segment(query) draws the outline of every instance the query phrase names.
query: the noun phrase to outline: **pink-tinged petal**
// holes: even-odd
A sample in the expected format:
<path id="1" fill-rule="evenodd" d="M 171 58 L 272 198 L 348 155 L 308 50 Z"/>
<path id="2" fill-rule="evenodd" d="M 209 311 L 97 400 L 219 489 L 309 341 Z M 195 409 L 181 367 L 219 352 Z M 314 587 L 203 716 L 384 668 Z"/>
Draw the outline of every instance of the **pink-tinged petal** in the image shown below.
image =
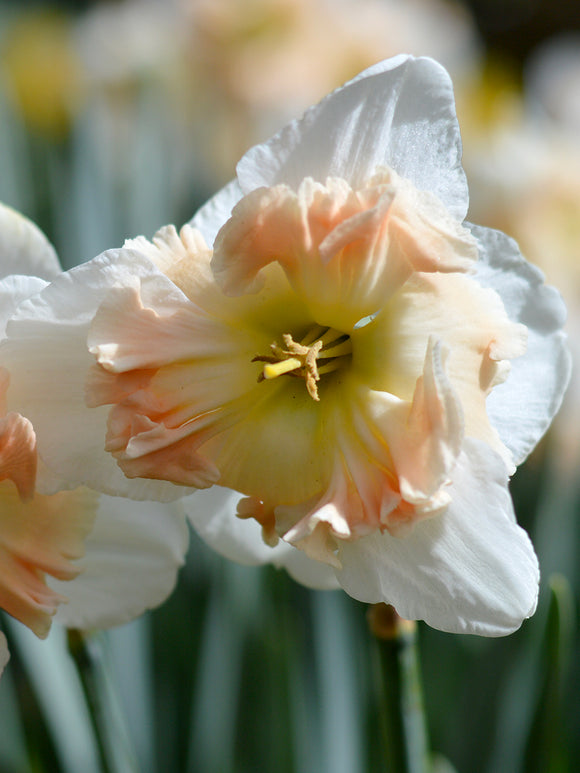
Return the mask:
<path id="1" fill-rule="evenodd" d="M 6 638 L 0 630 L 0 677 L 2 673 L 10 658 L 10 654 L 8 648 Z"/>
<path id="2" fill-rule="evenodd" d="M 296 193 L 285 185 L 253 190 L 235 206 L 231 217 L 216 237 L 212 267 L 217 280 L 228 295 L 258 292 L 262 285 L 261 271 L 270 263 L 279 262 L 296 292 L 302 296 L 319 323 L 345 330 L 352 328 L 360 319 L 377 311 L 414 271 L 463 271 L 470 268 L 477 257 L 477 247 L 469 232 L 456 222 L 432 194 L 421 193 L 391 170 L 383 169 L 355 190 L 342 179 L 328 178 L 324 185 L 309 178 L 303 179 Z"/>
<path id="3" fill-rule="evenodd" d="M 34 493 L 37 467 L 36 437 L 31 423 L 19 414 L 13 413 L 6 414 L 6 393 L 9 383 L 9 374 L 5 369 L 0 367 L 0 481 L 11 480 L 15 485 L 22 500 L 30 499 Z"/>
<path id="4" fill-rule="evenodd" d="M 336 573 L 340 584 L 353 597 L 370 603 L 383 601 L 394 605 L 400 615 L 408 619 L 422 619 L 435 628 L 449 632 L 499 636 L 513 632 L 536 610 L 539 576 L 538 562 L 527 534 L 516 524 L 507 485 L 507 473 L 502 460 L 483 443 L 468 438 L 456 467 L 449 491 L 452 500 L 444 513 L 417 523 L 412 531 L 403 537 L 377 533 L 353 542 L 341 543 L 339 556 L 343 568 Z"/>
<path id="5" fill-rule="evenodd" d="M 404 501 L 415 506 L 429 505 L 429 501 L 445 486 L 451 482 L 452 473 L 458 457 L 463 439 L 464 425 L 462 408 L 445 372 L 444 363 L 448 352 L 443 352 L 441 343 L 431 338 L 427 348 L 423 373 L 417 381 L 412 402 L 403 424 L 400 411 L 386 410 L 382 416 L 382 393 L 373 393 L 369 407 L 377 427 L 385 432 L 398 479 L 400 493 Z"/>
<path id="6" fill-rule="evenodd" d="M 491 445 L 504 459 L 510 471 L 515 469 L 510 451 L 501 441 L 496 428 L 487 417 L 487 401 L 494 388 L 509 374 L 509 366 L 526 352 L 527 331 L 525 327 L 510 320 L 498 294 L 490 288 L 483 288 L 470 275 L 430 273 L 414 274 L 393 297 L 389 305 L 371 322 L 353 333 L 353 350 L 356 354 L 358 367 L 374 390 L 390 392 L 405 400 L 411 400 L 417 377 L 422 371 L 428 338 L 431 334 L 447 348 L 446 370 L 451 386 L 456 393 L 463 409 L 466 436 L 478 437 Z"/>
<path id="7" fill-rule="evenodd" d="M 333 589 L 338 587 L 335 575 L 331 567 L 307 557 L 305 553 L 282 541 L 274 547 L 267 545 L 262 538 L 260 525 L 253 519 L 242 519 L 235 515 L 242 495 L 216 485 L 212 489 L 198 492 L 181 500 L 190 521 L 203 540 L 212 548 L 227 558 L 246 565 L 257 565 L 270 563 L 277 567 L 286 569 L 292 577 L 308 587 L 319 589 Z"/>
<path id="8" fill-rule="evenodd" d="M 566 310 L 560 294 L 553 288 L 545 285 L 542 273 L 523 258 L 516 243 L 499 231 L 472 226 L 472 232 L 479 242 L 481 258 L 477 266 L 477 279 L 485 287 L 493 288 L 502 299 L 510 319 L 525 324 L 528 330 L 528 342 L 526 354 L 513 361 L 508 378 L 490 394 L 487 404 L 488 414 L 502 441 L 512 453 L 517 465 L 523 461 L 546 431 L 559 408 L 570 378 L 571 368 L 571 357 L 562 328 L 566 317 Z"/>
<path id="9" fill-rule="evenodd" d="M 434 193 L 460 223 L 465 217 L 468 203 L 467 186 L 461 164 L 461 141 L 455 110 L 452 84 L 446 71 L 432 59 L 398 56 L 373 66 L 308 110 L 300 120 L 292 122 L 268 141 L 249 150 L 238 164 L 238 179 L 244 194 L 258 187 L 285 184 L 296 190 L 306 176 L 322 183 L 328 177 L 343 177 L 352 187 L 359 187 L 378 167 L 389 166 L 413 183 L 417 189 Z"/>
<path id="10" fill-rule="evenodd" d="M 256 388 L 256 373 L 250 363 L 255 353 L 238 331 L 225 326 L 184 297 L 179 300 L 156 298 L 155 308 L 144 307 L 139 287 L 112 291 L 95 316 L 88 338 L 89 350 L 95 355 L 101 371 L 92 370 L 87 381 L 87 404 L 91 406 L 107 403 L 113 404 L 107 423 L 106 450 L 113 454 L 127 477 L 161 479 L 188 486 L 207 487 L 219 480 L 219 472 L 214 463 L 197 453 L 197 448 L 210 437 L 231 423 L 232 404 L 247 391 Z M 236 365 L 239 361 L 243 364 L 236 379 Z"/>
<path id="11" fill-rule="evenodd" d="M 36 443 L 36 437 L 32 425 L 28 420 L 16 413 L 9 413 L 0 420 L 0 481 L 9 480 L 14 483 L 22 500 L 28 500 L 34 495 L 37 462 Z"/>
<path id="12" fill-rule="evenodd" d="M 101 304 L 92 322 L 87 340 L 89 351 L 106 370 L 117 373 L 146 368 L 150 369 L 189 359 L 235 354 L 237 341 L 214 320 L 207 316 L 184 298 L 180 299 L 180 303 L 160 302 L 153 309 L 144 306 L 140 288 L 121 288 L 111 291 L 108 298 Z"/>
<path id="13" fill-rule="evenodd" d="M 49 579 L 49 585 L 59 593 L 66 595 L 68 603 L 59 607 L 55 619 L 67 626 L 84 629 L 96 627 L 104 628 L 125 623 L 164 601 L 173 589 L 188 546 L 189 536 L 182 509 L 179 504 L 164 505 L 105 496 L 100 496 L 93 529 L 85 542 L 85 555 L 77 564 L 82 573 L 71 584 Z"/>
<path id="14" fill-rule="evenodd" d="M 1 345 L 1 361 L 10 372 L 10 385 L 7 396 L 7 409 L 28 417 L 36 432 L 39 455 L 63 486 L 88 485 L 106 493 L 126 495 L 138 499 L 156 498 L 167 501 L 181 497 L 186 492 L 173 484 L 149 480 L 129 480 L 118 467 L 114 458 L 104 450 L 109 410 L 107 406 L 88 408 L 85 403 L 85 384 L 95 359 L 87 350 L 87 338 L 92 317 L 112 287 L 144 287 L 143 295 L 154 300 L 157 294 L 169 303 L 176 297 L 184 300 L 184 295 L 147 260 L 134 251 L 110 251 L 90 262 L 59 276 L 39 293 L 20 304 L 9 323 L 6 338 Z"/>
<path id="15" fill-rule="evenodd" d="M 424 372 L 418 379 L 412 402 L 406 403 L 386 393 L 360 389 L 350 394 L 351 416 L 346 412 L 334 428 L 337 455 L 332 477 L 322 496 L 293 507 L 280 505 L 274 509 L 276 531 L 288 542 L 304 550 L 309 557 L 340 568 L 337 550 L 341 542 L 359 539 L 372 532 L 385 529 L 396 535 L 409 531 L 418 520 L 442 512 L 450 502 L 448 490 L 463 440 L 463 420 L 461 407 L 445 373 L 440 343 L 430 341 L 425 357 Z M 259 513 L 253 516 L 260 522 Z"/>
<path id="16" fill-rule="evenodd" d="M 198 453 L 196 449 L 205 439 L 205 435 L 200 431 L 206 428 L 192 422 L 183 429 L 170 429 L 162 422 L 153 423 L 147 416 L 136 414 L 122 406 L 118 406 L 112 410 L 109 421 L 109 429 L 105 448 L 115 456 L 121 469 L 128 478 L 144 478 L 171 481 L 180 485 L 198 488 L 206 488 L 219 481 L 220 473 L 215 464 Z M 125 421 L 118 415 L 125 414 Z"/>
<path id="17" fill-rule="evenodd" d="M 13 274 L 36 276 L 45 279 L 52 279 L 60 273 L 61 269 L 57 256 L 52 246 L 38 227 L 27 218 L 9 207 L 0 203 L 0 278 Z"/>
<path id="18" fill-rule="evenodd" d="M 96 495 L 87 491 L 64 492 L 50 497 L 37 495 L 29 502 L 23 504 L 11 482 L 0 483 L 0 607 L 29 627 L 40 637 L 46 636 L 57 606 L 67 599 L 47 586 L 46 574 L 64 581 L 73 580 L 81 570 L 72 562 L 83 555 L 85 538 L 92 527 L 96 508 Z"/>

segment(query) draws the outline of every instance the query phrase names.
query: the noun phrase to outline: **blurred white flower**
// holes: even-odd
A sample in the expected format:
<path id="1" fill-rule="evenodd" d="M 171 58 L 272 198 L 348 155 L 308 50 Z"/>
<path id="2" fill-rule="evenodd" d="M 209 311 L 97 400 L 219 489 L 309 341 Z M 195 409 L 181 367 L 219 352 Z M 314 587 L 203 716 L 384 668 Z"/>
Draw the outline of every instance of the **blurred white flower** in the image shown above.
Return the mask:
<path id="1" fill-rule="evenodd" d="M 269 545 L 300 548 L 303 561 L 290 567 L 295 577 L 310 584 L 329 586 L 333 578 L 356 599 L 391 602 L 401 615 L 450 631 L 500 635 L 513 631 L 536 608 L 538 564 L 527 534 L 516 525 L 507 479 L 545 431 L 559 405 L 569 374 L 569 358 L 561 328 L 565 313 L 560 297 L 521 256 L 516 244 L 501 233 L 463 224 L 468 202 L 451 81 L 443 68 L 431 60 L 400 56 L 370 68 L 240 160 L 237 179 L 212 199 L 180 233 L 167 226 L 150 242 L 141 237 L 62 275 L 14 312 L 0 354 L 14 378 L 13 406 L 33 420 L 40 450 L 56 475 L 111 493 L 172 499 L 193 488 L 223 487 L 185 500 L 194 524 L 215 548 L 243 561 L 267 561 Z M 266 544 L 257 542 L 259 523 Z"/>
<path id="2" fill-rule="evenodd" d="M 9 408 L 10 370 L 0 366 L 0 607 L 43 638 L 48 634 L 53 616 L 73 627 L 108 626 L 125 622 L 162 601 L 172 589 L 188 543 L 188 535 L 183 510 L 106 497 L 84 488 L 54 493 L 63 484 L 49 472 L 38 453 L 34 427 L 26 416 Z M 58 276 L 60 269 L 54 250 L 40 231 L 29 221 L 11 209 L 0 204 L 0 336 L 4 337 L 7 319 L 17 306 L 47 285 L 47 280 Z M 4 665 L 5 642 L 0 640 L 0 670 Z"/>

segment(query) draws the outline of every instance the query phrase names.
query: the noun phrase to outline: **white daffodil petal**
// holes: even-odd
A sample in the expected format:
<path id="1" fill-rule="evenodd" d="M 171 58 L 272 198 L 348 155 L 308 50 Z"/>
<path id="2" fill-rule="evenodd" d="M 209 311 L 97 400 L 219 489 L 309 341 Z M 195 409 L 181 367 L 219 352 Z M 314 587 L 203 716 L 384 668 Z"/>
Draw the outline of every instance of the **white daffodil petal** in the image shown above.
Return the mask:
<path id="1" fill-rule="evenodd" d="M 228 219 L 235 204 L 239 201 L 243 194 L 237 179 L 234 179 L 224 187 L 199 209 L 189 224 L 200 231 L 208 245 L 212 245 L 219 230 Z"/>
<path id="2" fill-rule="evenodd" d="M 504 444 L 512 452 L 516 464 L 521 464 L 546 431 L 559 408 L 569 380 L 571 371 L 571 357 L 562 328 L 566 317 L 565 305 L 559 293 L 553 288 L 545 285 L 542 272 L 523 258 L 515 241 L 498 231 L 471 225 L 472 234 L 478 239 L 481 257 L 476 266 L 476 276 L 481 285 L 493 288 L 501 298 L 511 319 L 528 327 L 527 353 L 511 361 L 509 377 L 492 391 L 487 400 L 488 415 Z"/>
<path id="3" fill-rule="evenodd" d="M 33 276 L 11 275 L 0 282 L 0 335 L 4 335 L 7 321 L 14 312 L 20 303 L 43 289 L 47 283 L 45 280 Z"/>
<path id="4" fill-rule="evenodd" d="M 454 104 L 452 83 L 446 71 L 432 59 L 398 56 L 373 66 L 308 110 L 302 118 L 289 124 L 270 140 L 249 150 L 237 165 L 238 178 L 244 194 L 258 187 L 285 183 L 296 190 L 304 177 L 312 177 L 321 183 L 329 176 L 343 177 L 354 187 L 361 185 L 380 166 L 392 167 L 402 176 L 412 181 L 417 188 L 436 194 L 460 222 L 466 216 L 468 202 L 467 185 L 461 165 L 461 142 Z"/>
<path id="5" fill-rule="evenodd" d="M 136 255 L 124 253 L 113 251 L 58 277 L 41 292 L 20 305 L 7 326 L 7 338 L 0 346 L 0 358 L 11 374 L 6 407 L 25 416 L 33 423 L 37 437 L 39 453 L 51 471 L 68 483 L 69 487 L 85 484 L 109 494 L 167 501 L 183 496 L 185 492 L 171 483 L 141 480 L 131 481 L 124 476 L 112 456 L 104 451 L 108 409 L 105 405 L 88 411 L 85 402 L 86 381 L 94 360 L 87 348 L 89 325 L 98 307 L 113 285 L 127 285 L 132 288 L 141 281 L 145 284 L 149 295 L 155 293 L 155 282 L 146 283 L 151 274 L 168 286 L 159 290 L 160 295 L 174 294 L 183 297 L 179 290 L 160 274 L 151 262 Z"/>
<path id="6" fill-rule="evenodd" d="M 13 274 L 25 274 L 50 279 L 58 275 L 61 270 L 55 250 L 38 227 L 27 218 L 9 207 L 0 203 L 0 278 Z"/>
<path id="7" fill-rule="evenodd" d="M 85 557 L 76 563 L 81 573 L 71 584 L 49 579 L 49 585 L 69 601 L 59 607 L 55 619 L 67 626 L 77 628 L 108 627 L 124 623 L 163 602 L 174 588 L 178 570 L 182 566 L 189 539 L 183 509 L 177 504 L 168 505 L 146 502 L 134 502 L 116 497 L 100 496 L 94 528 L 85 542 Z"/>
<path id="8" fill-rule="evenodd" d="M 341 546 L 340 558 L 344 569 L 336 573 L 340 583 L 349 594 L 362 601 L 392 603 L 400 615 L 409 619 L 422 619 L 435 628 L 450 632 L 498 636 L 514 632 L 536 609 L 540 569 L 528 535 L 516 524 L 507 487 L 507 474 L 501 458 L 479 441 L 468 439 L 455 470 L 453 483 L 449 488 L 451 503 L 445 513 L 418 522 L 411 533 L 401 538 L 378 533 Z"/>
<path id="9" fill-rule="evenodd" d="M 339 587 L 332 569 L 327 565 L 310 559 L 302 552 L 282 541 L 274 547 L 268 546 L 263 540 L 260 526 L 254 519 L 242 519 L 236 515 L 237 506 L 242 497 L 237 492 L 215 485 L 212 489 L 198 492 L 182 501 L 188 517 L 197 532 L 208 545 L 225 557 L 246 565 L 258 565 L 271 563 L 278 567 L 286 569 L 294 579 L 309 587 L 320 589 L 331 589 Z"/>

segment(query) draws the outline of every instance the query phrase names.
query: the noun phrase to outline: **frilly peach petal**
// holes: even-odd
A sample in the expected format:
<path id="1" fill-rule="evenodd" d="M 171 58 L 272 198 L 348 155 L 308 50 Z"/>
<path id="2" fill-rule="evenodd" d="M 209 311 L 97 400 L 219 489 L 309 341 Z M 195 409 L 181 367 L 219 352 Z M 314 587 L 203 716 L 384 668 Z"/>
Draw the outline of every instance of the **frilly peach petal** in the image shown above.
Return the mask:
<path id="1" fill-rule="evenodd" d="M 83 556 L 85 538 L 93 526 L 97 496 L 87 490 L 64 492 L 51 496 L 36 495 L 30 502 L 22 503 L 12 485 L 5 481 L 0 487 L 0 606 L 30 628 L 40 637 L 46 636 L 50 627 L 52 617 L 65 598 L 47 586 L 45 574 L 64 581 L 74 579 L 81 570 L 71 562 Z"/>
<path id="2" fill-rule="evenodd" d="M 36 435 L 30 422 L 18 413 L 12 412 L 6 414 L 6 395 L 10 381 L 9 373 L 6 369 L 0 367 L 0 481 L 11 480 L 15 485 L 22 500 L 30 499 L 34 495 L 37 467 Z"/>
<path id="3" fill-rule="evenodd" d="M 37 463 L 36 436 L 31 423 L 19 414 L 12 412 L 0 419 L 0 481 L 11 480 L 15 484 L 20 496 L 24 500 L 28 500 L 34 495 Z"/>
<path id="4" fill-rule="evenodd" d="M 463 271 L 469 269 L 477 256 L 477 246 L 469 231 L 456 223 L 433 195 L 418 192 L 392 170 L 382 169 L 356 191 L 343 180 L 328 177 L 324 185 L 306 177 L 295 192 L 283 185 L 253 190 L 234 207 L 231 218 L 220 231 L 216 239 L 212 267 L 217 280 L 226 293 L 233 295 L 259 292 L 261 285 L 260 273 L 271 261 L 280 263 L 296 291 L 303 294 L 318 320 L 344 329 L 351 327 L 363 317 L 376 311 L 413 271 Z M 337 318 L 337 308 L 342 310 L 341 324 Z"/>
<path id="5" fill-rule="evenodd" d="M 418 380 L 413 398 L 405 424 L 390 428 L 388 441 L 397 475 L 402 498 L 408 503 L 419 506 L 427 503 L 442 487 L 450 482 L 452 472 L 462 445 L 464 430 L 463 412 L 457 396 L 454 392 L 444 369 L 444 354 L 441 342 L 430 338 L 426 354 L 423 374 Z M 380 417 L 376 416 L 377 426 L 381 425 Z"/>

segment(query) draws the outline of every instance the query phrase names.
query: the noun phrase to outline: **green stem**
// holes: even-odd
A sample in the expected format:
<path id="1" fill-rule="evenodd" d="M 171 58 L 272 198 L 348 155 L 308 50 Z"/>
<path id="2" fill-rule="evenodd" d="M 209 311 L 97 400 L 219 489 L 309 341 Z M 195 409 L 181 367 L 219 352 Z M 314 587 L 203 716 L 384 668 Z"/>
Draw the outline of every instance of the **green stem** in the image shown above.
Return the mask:
<path id="1" fill-rule="evenodd" d="M 130 773 L 138 770 L 136 757 L 130 743 L 121 711 L 112 689 L 112 680 L 106 664 L 102 643 L 96 636 L 89 636 L 80 630 L 68 630 L 68 646 L 70 654 L 75 662 L 87 704 L 101 763 L 102 773 Z"/>
<path id="2" fill-rule="evenodd" d="M 405 620 L 399 617 L 393 607 L 385 604 L 377 604 L 370 607 L 368 615 L 369 627 L 376 644 L 375 660 L 380 693 L 379 697 L 385 760 L 384 770 L 390 773 L 427 773 L 430 769 L 427 733 L 423 705 L 416 637 L 416 623 Z"/>

